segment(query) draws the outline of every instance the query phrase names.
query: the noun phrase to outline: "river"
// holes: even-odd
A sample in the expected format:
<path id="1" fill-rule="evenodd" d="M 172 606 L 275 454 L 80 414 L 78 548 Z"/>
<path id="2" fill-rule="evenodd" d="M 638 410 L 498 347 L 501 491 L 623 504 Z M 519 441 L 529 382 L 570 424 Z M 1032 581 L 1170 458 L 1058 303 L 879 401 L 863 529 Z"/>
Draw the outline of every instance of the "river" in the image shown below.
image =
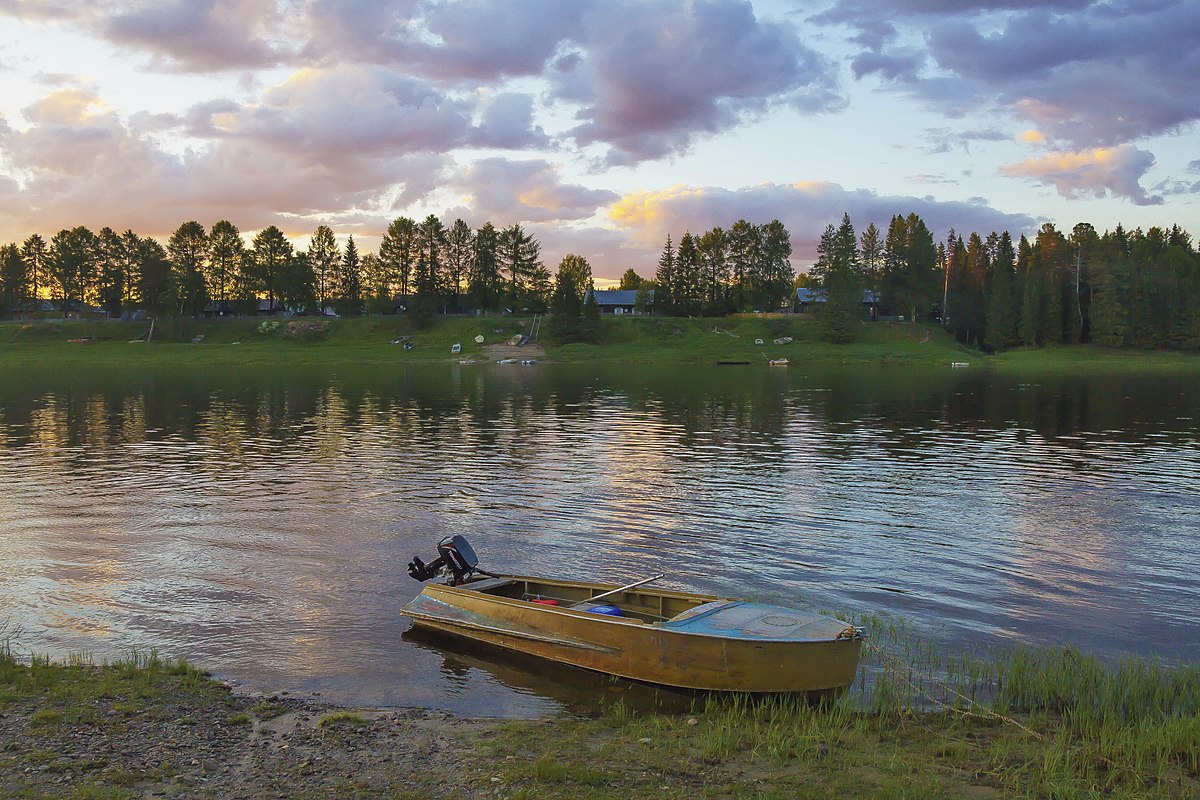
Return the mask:
<path id="1" fill-rule="evenodd" d="M 1109 375 L 1021 379 L 979 371 L 890 368 L 629 367 L 482 364 L 391 368 L 0 372 L 0 620 L 24 652 L 115 658 L 135 647 L 194 661 L 245 690 L 303 693 L 349 704 L 422 706 L 472 714 L 533 717 L 575 707 L 582 697 L 626 691 L 610 682 L 413 638 L 397 609 L 421 589 L 404 571 L 413 554 L 428 558 L 441 535 L 464 534 L 490 570 L 626 581 L 665 571 L 663 585 L 819 609 L 896 614 L 939 642 L 969 646 L 1068 643 L 1106 658 L 1134 652 L 1175 660 L 1200 658 L 1200 376 Z"/>

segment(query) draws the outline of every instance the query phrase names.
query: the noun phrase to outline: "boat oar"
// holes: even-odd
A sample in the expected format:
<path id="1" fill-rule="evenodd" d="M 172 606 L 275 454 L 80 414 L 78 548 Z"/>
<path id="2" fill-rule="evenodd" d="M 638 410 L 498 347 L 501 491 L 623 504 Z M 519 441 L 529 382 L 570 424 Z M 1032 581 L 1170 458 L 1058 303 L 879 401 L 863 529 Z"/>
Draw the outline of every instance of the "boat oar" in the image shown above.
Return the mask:
<path id="1" fill-rule="evenodd" d="M 660 574 L 614 589 L 592 597 L 588 600 L 571 606 L 571 608 L 577 608 L 582 605 L 593 602 L 599 599 L 620 593 L 657 580 L 665 577 L 665 572 Z"/>

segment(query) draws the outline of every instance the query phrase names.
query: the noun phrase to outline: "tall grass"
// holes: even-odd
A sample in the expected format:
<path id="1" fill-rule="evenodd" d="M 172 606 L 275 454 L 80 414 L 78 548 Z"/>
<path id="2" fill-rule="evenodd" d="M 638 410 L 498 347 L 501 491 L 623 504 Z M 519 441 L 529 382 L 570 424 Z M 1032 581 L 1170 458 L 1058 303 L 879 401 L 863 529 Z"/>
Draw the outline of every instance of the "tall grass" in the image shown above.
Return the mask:
<path id="1" fill-rule="evenodd" d="M 727 758 L 738 753 L 776 760 L 810 762 L 838 753 L 873 753 L 881 740 L 895 740 L 936 760 L 949 759 L 1001 786 L 1008 795 L 1020 797 L 1160 796 L 1173 797 L 1200 796 L 1200 664 L 1169 665 L 1155 659 L 1124 658 L 1112 664 L 1070 648 L 995 648 L 980 652 L 953 651 L 913 632 L 902 620 L 880 616 L 855 619 L 872 634 L 854 685 L 836 699 L 820 703 L 790 697 L 712 696 L 695 701 L 692 730 L 674 745 L 707 758 Z M 683 723 L 660 716 L 640 717 L 628 709 L 610 709 L 609 721 L 642 735 L 659 736 Z"/>

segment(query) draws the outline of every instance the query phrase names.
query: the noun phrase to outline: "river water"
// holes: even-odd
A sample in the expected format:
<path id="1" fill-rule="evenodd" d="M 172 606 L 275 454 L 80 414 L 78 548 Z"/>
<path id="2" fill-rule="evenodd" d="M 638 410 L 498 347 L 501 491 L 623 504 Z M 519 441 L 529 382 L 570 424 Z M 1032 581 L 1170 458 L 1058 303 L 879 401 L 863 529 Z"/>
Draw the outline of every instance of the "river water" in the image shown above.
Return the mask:
<path id="1" fill-rule="evenodd" d="M 633 690 L 580 674 L 413 638 L 396 610 L 421 589 L 404 570 L 413 554 L 429 557 L 441 535 L 465 534 L 489 570 L 626 581 L 665 571 L 663 585 L 813 608 L 901 615 L 927 636 L 948 644 L 1069 643 L 1104 657 L 1151 653 L 1171 660 L 1200 658 L 1200 376 L 1092 375 L 1067 379 L 1015 379 L 974 370 L 580 367 L 513 364 L 353 369 L 217 369 L 152 372 L 0 371 L 0 621 L 24 652 L 115 658 L 136 647 L 194 661 L 246 690 L 305 693 L 344 703 L 422 706 L 476 714 L 524 716 L 554 713 L 598 695 Z"/>

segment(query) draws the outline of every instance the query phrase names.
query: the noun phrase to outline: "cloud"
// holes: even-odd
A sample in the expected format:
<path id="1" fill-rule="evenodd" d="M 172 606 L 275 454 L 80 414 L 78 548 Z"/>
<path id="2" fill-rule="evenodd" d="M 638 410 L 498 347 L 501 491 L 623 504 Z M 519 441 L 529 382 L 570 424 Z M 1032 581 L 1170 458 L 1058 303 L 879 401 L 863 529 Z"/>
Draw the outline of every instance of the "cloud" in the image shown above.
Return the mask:
<path id="1" fill-rule="evenodd" d="M 609 163 L 626 164 L 686 150 L 697 135 L 724 131 L 775 106 L 790 105 L 806 112 L 833 110 L 845 104 L 837 92 L 835 72 L 822 56 L 803 44 L 792 27 L 757 19 L 749 2 L 718 0 L 682 4 L 664 1 L 612 1 L 586 17 L 584 39 L 578 51 L 559 61 L 550 77 L 555 98 L 579 104 L 579 124 L 571 133 L 580 144 L 602 143 L 610 146 Z"/>
<path id="2" fill-rule="evenodd" d="M 1001 174 L 1013 177 L 1026 177 L 1041 183 L 1054 186 L 1060 195 L 1069 199 L 1090 195 L 1102 198 L 1110 194 L 1128 198 L 1137 205 L 1157 205 L 1163 202 L 1163 197 L 1148 195 L 1140 184 L 1140 179 L 1155 163 L 1154 154 L 1126 144 L 1111 148 L 1097 148 L 1085 151 L 1053 153 L 1001 167 Z"/>
<path id="3" fill-rule="evenodd" d="M 1022 142 L 1034 144 L 1040 144 L 1045 142 L 1046 138 L 1045 134 L 1035 129 L 1029 129 L 1018 134 L 1017 139 Z"/>
<path id="4" fill-rule="evenodd" d="M 1028 0 L 959 3 L 948 0 L 927 3 L 922 0 L 844 0 L 810 19 L 822 25 L 845 25 L 860 32 L 850 39 L 864 48 L 849 60 L 857 78 L 874 73 L 948 114 L 956 116 L 1001 110 L 1032 122 L 1044 134 L 1077 148 L 1110 146 L 1153 135 L 1176 132 L 1200 120 L 1200 58 L 1193 43 L 1200 38 L 1200 0 L 1113 1 L 1069 0 L 1045 3 Z M 880 29 L 879 19 L 886 19 L 896 32 Z M 931 64 L 919 58 L 927 53 Z"/>
<path id="5" fill-rule="evenodd" d="M 1011 138 L 1004 132 L 997 128 L 979 128 L 963 130 L 955 130 L 948 128 L 933 128 L 926 131 L 930 141 L 923 149 L 924 153 L 931 154 L 947 153 L 957 149 L 969 154 L 971 142 L 984 141 L 1007 141 Z"/>
<path id="6" fill-rule="evenodd" d="M 597 210 L 617 200 L 619 196 L 614 192 L 564 184 L 556 168 L 542 159 L 512 160 L 500 158 L 486 158 L 475 162 L 461 171 L 461 176 L 451 181 L 451 186 L 467 196 L 466 206 L 450 210 L 446 216 L 460 216 L 477 226 L 488 220 L 518 220 L 531 223 L 578 220 L 592 216 Z"/>
<path id="7" fill-rule="evenodd" d="M 726 228 L 740 218 L 759 223 L 780 219 L 792 235 L 793 257 L 801 262 L 815 260 L 818 238 L 828 224 L 839 224 L 843 213 L 849 213 L 857 231 L 872 223 L 885 232 L 892 216 L 917 212 L 937 238 L 953 227 L 961 231 L 1009 230 L 1015 235 L 1035 229 L 1036 221 L 1027 215 L 1002 213 L 983 202 L 939 201 L 931 197 L 887 196 L 863 189 L 849 190 L 831 182 L 803 182 L 792 184 L 767 184 L 735 190 L 721 188 L 677 186 L 663 191 L 634 193 L 623 197 L 609 209 L 611 221 L 628 230 L 635 241 L 647 247 L 661 245 L 668 233 L 677 238 L 685 229 L 697 234 L 716 226 Z"/>
<path id="8" fill-rule="evenodd" d="M 534 122 L 534 98 L 529 94 L 509 92 L 496 95 L 483 108 L 480 121 L 472 136 L 472 143 L 478 146 L 505 149 L 526 149 L 551 147 L 551 141 L 542 128 Z"/>
<path id="9" fill-rule="evenodd" d="M 141 47 L 161 59 L 164 66 L 202 72 L 270 66 L 279 63 L 285 54 L 285 47 L 271 40 L 282 32 L 284 18 L 276 0 L 157 0 L 128 11 L 114 11 L 101 25 L 102 34 L 116 45 Z"/>
<path id="10" fill-rule="evenodd" d="M 207 221 L 228 217 L 246 231 L 277 223 L 286 230 L 311 230 L 315 222 L 386 212 L 392 205 L 419 200 L 439 185 L 446 158 L 437 154 L 344 155 L 333 164 L 300 150 L 266 147 L 260 142 L 228 139 L 179 155 L 160 148 L 155 135 L 122 120 L 89 91 L 68 88 L 52 93 L 23 111 L 28 125 L 24 130 L 0 129 L 0 150 L 20 181 L 0 185 L 1 236 L 21 238 L 34 230 L 49 234 L 64 226 L 133 228 L 143 235 L 164 235 L 188 219 Z"/>
<path id="11" fill-rule="evenodd" d="M 379 0 L 315 0 L 308 9 L 309 40 L 303 51 L 306 57 L 334 61 L 357 60 L 407 68 L 434 79 L 495 82 L 507 77 L 539 75 L 555 51 L 559 42 L 578 30 L 583 13 L 592 6 L 591 0 L 564 2 L 560 0 L 469 0 L 453 3 L 436 3 L 411 0 L 384 3 Z"/>
<path id="12" fill-rule="evenodd" d="M 376 67 L 339 66 L 327 69 L 303 69 L 265 92 L 260 102 L 243 107 L 239 111 L 214 118 L 216 127 L 230 137 L 259 140 L 276 148 L 308 153 L 322 159 L 339 160 L 350 153 L 356 156 L 408 152 L 442 152 L 464 144 L 471 132 L 471 107 L 426 82 Z"/>
<path id="13" fill-rule="evenodd" d="M 195 72 L 208 72 L 271 66 L 287 57 L 292 30 L 286 5 L 274 0 L 161 0 L 130 3 L 116 0 L 93 0 L 89 2 L 71 2 L 67 0 L 0 0 L 0 13 L 26 20 L 69 25 L 88 33 L 97 33 L 120 48 L 135 47 L 150 54 L 161 68 Z"/>
<path id="14" fill-rule="evenodd" d="M 870 74 L 878 74 L 889 80 L 912 83 L 917 81 L 920 73 L 927 60 L 926 52 L 913 48 L 893 48 L 888 52 L 869 50 L 858 55 L 850 63 L 856 78 L 860 79 Z"/>
<path id="15" fill-rule="evenodd" d="M 1041 131 L 1078 147 L 1110 145 L 1175 130 L 1200 120 L 1200 61 L 1193 44 L 1200 36 L 1200 1 L 1182 0 L 1150 8 L 1129 4 L 1095 4 L 1078 14 L 1059 17 L 1041 9 L 1011 17 L 1003 29 L 986 37 L 969 23 L 948 23 L 934 26 L 929 33 L 929 46 L 939 66 L 993 94 L 1000 105 L 1037 124 Z"/>

